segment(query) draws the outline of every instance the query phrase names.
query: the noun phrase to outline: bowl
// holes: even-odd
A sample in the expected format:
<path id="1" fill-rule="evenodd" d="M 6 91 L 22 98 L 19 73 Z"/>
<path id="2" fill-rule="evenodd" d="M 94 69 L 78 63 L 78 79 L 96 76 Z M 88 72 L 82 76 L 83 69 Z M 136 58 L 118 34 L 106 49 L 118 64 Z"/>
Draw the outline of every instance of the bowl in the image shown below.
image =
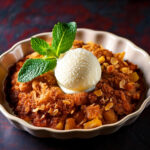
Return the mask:
<path id="1" fill-rule="evenodd" d="M 127 59 L 132 62 L 138 65 L 141 70 L 143 71 L 146 82 L 148 86 L 148 90 L 146 96 L 146 98 L 142 103 L 137 110 L 121 119 L 115 123 L 103 125 L 102 126 L 91 129 L 81 129 L 61 130 L 57 130 L 49 128 L 43 127 L 37 127 L 30 124 L 14 115 L 13 111 L 12 110 L 7 102 L 5 98 L 4 87 L 4 82 L 8 74 L 9 68 L 18 61 L 26 55 L 30 53 L 31 53 L 32 49 L 30 43 L 30 38 L 21 41 L 17 43 L 13 46 L 7 51 L 0 56 L 0 110 L 3 115 L 8 119 L 10 123 L 14 125 L 15 127 L 28 132 L 29 133 L 37 137 L 48 137 L 61 139 L 80 138 L 89 138 L 100 135 L 109 134 L 110 134 L 117 131 L 118 130 L 123 126 L 128 125 L 135 121 L 137 119 L 144 109 L 146 107 L 150 104 L 150 56 L 143 50 L 128 40 L 124 38 L 114 35 L 114 34 L 102 31 L 96 31 L 88 29 L 81 28 L 77 30 L 77 32 L 76 39 L 85 41 L 86 42 L 90 41 L 103 45 L 103 47 L 110 50 L 114 53 L 116 53 L 124 51 L 126 52 L 125 59 Z M 33 36 L 34 37 L 39 37 L 47 41 L 51 39 L 51 35 L 50 31 L 45 33 L 41 33 Z"/>

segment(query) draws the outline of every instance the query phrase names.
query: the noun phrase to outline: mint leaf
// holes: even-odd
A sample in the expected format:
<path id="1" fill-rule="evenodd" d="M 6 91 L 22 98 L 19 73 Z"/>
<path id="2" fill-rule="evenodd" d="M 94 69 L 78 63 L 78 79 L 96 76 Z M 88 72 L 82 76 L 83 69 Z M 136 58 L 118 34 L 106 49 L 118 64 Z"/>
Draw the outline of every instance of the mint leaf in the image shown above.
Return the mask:
<path id="1" fill-rule="evenodd" d="M 26 61 L 23 66 L 20 70 L 18 76 L 18 81 L 21 82 L 26 82 L 30 81 L 36 77 L 44 73 L 49 71 L 50 70 L 54 69 L 56 65 L 56 59 L 30 59 L 26 60 Z"/>
<path id="2" fill-rule="evenodd" d="M 31 38 L 31 45 L 34 50 L 35 51 L 42 55 L 47 56 L 55 56 L 55 50 L 54 52 L 52 48 L 45 40 L 38 38 Z"/>
<path id="3" fill-rule="evenodd" d="M 53 29 L 52 34 L 53 38 L 52 42 L 52 46 L 56 51 L 56 56 L 58 56 L 61 54 L 59 53 L 63 53 L 65 52 L 71 48 L 74 40 L 75 39 L 76 31 L 77 26 L 75 22 L 65 23 L 60 23 L 60 22 L 56 24 Z"/>

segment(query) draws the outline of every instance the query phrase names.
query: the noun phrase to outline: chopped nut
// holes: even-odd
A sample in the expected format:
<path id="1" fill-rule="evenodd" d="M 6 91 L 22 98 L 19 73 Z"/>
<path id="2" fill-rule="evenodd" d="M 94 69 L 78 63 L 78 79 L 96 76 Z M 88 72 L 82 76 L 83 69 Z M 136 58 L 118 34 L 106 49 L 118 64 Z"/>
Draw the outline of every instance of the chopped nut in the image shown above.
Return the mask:
<path id="1" fill-rule="evenodd" d="M 32 110 L 32 112 L 38 112 L 40 110 L 44 110 L 45 109 L 45 105 L 43 103 L 42 105 Z"/>
<path id="2" fill-rule="evenodd" d="M 130 76 L 130 80 L 134 82 L 138 81 L 139 80 L 139 76 L 138 76 L 137 72 L 133 72 Z"/>
<path id="3" fill-rule="evenodd" d="M 84 124 L 86 122 L 86 118 L 84 118 L 80 123 L 80 125 Z"/>
<path id="4" fill-rule="evenodd" d="M 102 96 L 103 93 L 102 93 L 101 89 L 94 91 L 94 94 L 97 96 Z"/>
<path id="5" fill-rule="evenodd" d="M 125 85 L 125 80 L 123 78 L 119 83 L 119 87 L 123 89 L 124 89 Z"/>
<path id="6" fill-rule="evenodd" d="M 53 113 L 53 108 L 50 108 L 48 112 L 49 113 L 52 115 Z"/>
<path id="7" fill-rule="evenodd" d="M 84 129 L 88 129 L 97 127 L 102 125 L 102 121 L 97 118 L 94 119 L 85 123 L 84 124 Z"/>
<path id="8" fill-rule="evenodd" d="M 107 71 L 109 72 L 113 72 L 115 68 L 113 65 L 109 65 L 108 67 L 107 65 Z"/>
<path id="9" fill-rule="evenodd" d="M 112 57 L 110 61 L 112 65 L 114 65 L 118 64 L 118 60 L 114 57 Z"/>
<path id="10" fill-rule="evenodd" d="M 118 59 L 123 60 L 125 53 L 126 52 L 123 52 L 115 54 L 115 57 L 120 58 Z"/>
<path id="11" fill-rule="evenodd" d="M 128 73 L 129 68 L 125 67 L 124 67 L 120 69 L 122 71 L 120 72 L 127 73 Z"/>
<path id="12" fill-rule="evenodd" d="M 104 68 L 105 67 L 109 66 L 109 64 L 107 63 L 103 63 Z"/>
<path id="13" fill-rule="evenodd" d="M 39 108 L 38 107 L 34 109 L 33 108 L 32 112 L 38 112 Z"/>
<path id="14" fill-rule="evenodd" d="M 119 70 L 123 73 L 129 74 L 132 73 L 132 69 L 131 71 L 128 67 L 124 67 Z"/>
<path id="15" fill-rule="evenodd" d="M 74 108 L 70 113 L 71 114 L 73 114 L 75 112 Z"/>
<path id="16" fill-rule="evenodd" d="M 63 103 L 67 105 L 70 105 L 71 104 L 70 100 L 63 100 Z"/>
<path id="17" fill-rule="evenodd" d="M 41 117 L 42 120 L 45 116 L 45 115 L 44 113 Z"/>
<path id="18" fill-rule="evenodd" d="M 58 113 L 59 112 L 58 109 L 54 109 L 53 113 L 51 114 L 54 116 L 56 116 Z"/>
<path id="19" fill-rule="evenodd" d="M 104 61 L 105 63 L 105 57 L 104 56 L 100 56 L 102 57 L 98 58 L 99 63 L 102 64 Z"/>
<path id="20" fill-rule="evenodd" d="M 111 109 L 114 105 L 113 102 L 109 102 L 105 107 L 105 111 L 107 111 Z"/>

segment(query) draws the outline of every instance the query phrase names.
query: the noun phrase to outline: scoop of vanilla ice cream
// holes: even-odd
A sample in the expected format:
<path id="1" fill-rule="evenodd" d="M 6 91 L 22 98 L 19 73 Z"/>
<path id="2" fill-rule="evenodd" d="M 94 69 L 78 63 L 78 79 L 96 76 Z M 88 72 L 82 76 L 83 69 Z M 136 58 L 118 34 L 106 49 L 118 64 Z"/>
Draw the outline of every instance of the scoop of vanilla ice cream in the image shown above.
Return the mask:
<path id="1" fill-rule="evenodd" d="M 78 49 L 73 49 L 66 52 L 62 57 L 58 59 L 57 64 L 55 70 L 55 76 L 59 85 L 64 92 L 67 93 L 74 93 L 84 91 L 88 91 L 93 90 L 93 89 L 100 79 L 101 77 L 101 68 L 99 63 L 96 57 L 90 52 L 86 50 L 81 48 L 76 48 Z"/>

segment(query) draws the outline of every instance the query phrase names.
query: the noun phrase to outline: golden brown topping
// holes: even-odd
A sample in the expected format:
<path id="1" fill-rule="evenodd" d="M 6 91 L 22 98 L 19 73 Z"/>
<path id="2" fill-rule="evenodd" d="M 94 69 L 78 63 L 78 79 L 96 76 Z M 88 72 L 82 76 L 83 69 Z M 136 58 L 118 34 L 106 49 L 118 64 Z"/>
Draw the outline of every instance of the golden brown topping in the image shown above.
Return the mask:
<path id="1" fill-rule="evenodd" d="M 73 48 L 84 48 L 92 52 L 97 58 L 101 65 L 102 71 L 103 69 L 101 80 L 96 84 L 96 89 L 90 92 L 82 92 L 74 94 L 67 94 L 63 92 L 58 85 L 54 73 L 50 71 L 38 77 L 27 83 L 23 83 L 17 82 L 18 72 L 27 58 L 38 58 L 41 56 L 33 53 L 17 63 L 15 67 L 14 72 L 11 73 L 9 85 L 9 89 L 11 97 L 11 101 L 14 105 L 14 109 L 16 114 L 21 118 L 37 126 L 40 126 L 58 129 L 58 130 L 80 128 L 88 129 L 100 126 L 103 124 L 112 123 L 116 122 L 117 120 L 134 111 L 139 102 L 144 95 L 143 92 L 146 88 L 144 84 L 142 75 L 136 65 L 128 61 L 123 60 L 125 52 L 114 54 L 112 52 L 105 49 L 100 45 L 90 42 L 85 44 L 83 41 L 74 41 Z"/>

